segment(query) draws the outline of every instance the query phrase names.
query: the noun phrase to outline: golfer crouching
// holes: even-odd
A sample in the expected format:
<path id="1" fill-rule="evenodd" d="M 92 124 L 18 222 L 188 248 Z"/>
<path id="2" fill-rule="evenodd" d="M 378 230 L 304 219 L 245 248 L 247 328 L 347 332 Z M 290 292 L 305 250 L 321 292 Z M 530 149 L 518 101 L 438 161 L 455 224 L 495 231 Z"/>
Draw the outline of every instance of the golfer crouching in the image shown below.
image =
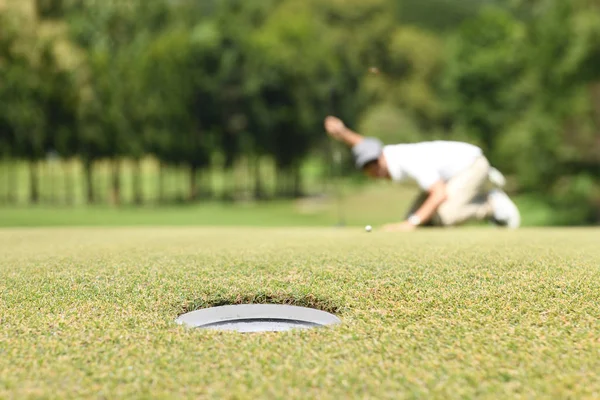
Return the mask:
<path id="1" fill-rule="evenodd" d="M 432 141 L 408 144 L 383 145 L 377 138 L 365 137 L 347 128 L 339 118 L 330 116 L 325 119 L 325 128 L 330 136 L 348 145 L 352 150 L 356 167 L 370 177 L 391 180 L 397 182 L 411 180 L 417 183 L 421 191 L 403 222 L 389 224 L 384 226 L 385 231 L 411 231 L 422 225 L 437 226 L 456 226 L 472 220 L 491 221 L 500 226 L 511 228 L 518 228 L 520 224 L 520 215 L 518 209 L 508 196 L 499 188 L 487 189 L 489 181 L 498 186 L 502 186 L 504 179 L 501 173 L 491 166 L 480 148 L 467 143 L 451 141 Z"/>

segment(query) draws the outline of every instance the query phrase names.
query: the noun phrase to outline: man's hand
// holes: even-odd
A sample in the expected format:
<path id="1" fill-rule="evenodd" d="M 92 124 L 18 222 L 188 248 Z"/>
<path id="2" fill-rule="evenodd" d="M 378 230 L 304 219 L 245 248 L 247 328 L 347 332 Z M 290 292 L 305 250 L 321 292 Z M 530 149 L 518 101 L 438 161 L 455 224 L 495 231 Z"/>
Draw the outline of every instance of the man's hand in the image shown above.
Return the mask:
<path id="1" fill-rule="evenodd" d="M 324 124 L 327 132 L 331 137 L 344 143 L 350 147 L 352 147 L 356 145 L 363 140 L 363 137 L 359 134 L 346 127 L 342 120 L 336 117 L 332 116 L 328 116 L 325 120 Z"/>
<path id="2" fill-rule="evenodd" d="M 412 224 L 407 221 L 403 221 L 405 222 L 384 225 L 382 229 L 385 232 L 408 232 L 416 230 L 416 226 Z"/>
<path id="3" fill-rule="evenodd" d="M 336 117 L 328 116 L 325 120 L 325 128 L 328 134 L 332 137 L 337 140 L 342 139 L 342 135 L 346 128 L 342 120 Z"/>

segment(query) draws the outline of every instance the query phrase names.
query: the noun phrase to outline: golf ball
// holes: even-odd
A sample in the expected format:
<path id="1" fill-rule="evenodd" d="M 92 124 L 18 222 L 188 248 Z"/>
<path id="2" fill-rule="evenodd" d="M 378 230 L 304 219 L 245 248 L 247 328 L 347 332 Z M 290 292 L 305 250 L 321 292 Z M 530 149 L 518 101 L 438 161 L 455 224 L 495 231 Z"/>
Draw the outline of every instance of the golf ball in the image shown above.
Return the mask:
<path id="1" fill-rule="evenodd" d="M 372 227 L 369 225 L 368 224 L 365 228 L 366 233 L 367 232 L 371 232 L 372 231 Z"/>

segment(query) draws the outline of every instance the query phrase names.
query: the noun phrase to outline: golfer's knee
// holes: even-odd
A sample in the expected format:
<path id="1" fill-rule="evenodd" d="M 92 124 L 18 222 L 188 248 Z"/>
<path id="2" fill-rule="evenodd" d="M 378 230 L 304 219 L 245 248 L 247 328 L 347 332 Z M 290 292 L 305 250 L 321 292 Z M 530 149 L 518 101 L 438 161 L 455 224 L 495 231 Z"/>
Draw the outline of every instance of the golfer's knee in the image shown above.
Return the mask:
<path id="1" fill-rule="evenodd" d="M 451 226 L 456 225 L 461 222 L 459 216 L 458 209 L 459 208 L 451 204 L 444 204 L 438 208 L 437 214 L 441 225 L 446 226 Z"/>

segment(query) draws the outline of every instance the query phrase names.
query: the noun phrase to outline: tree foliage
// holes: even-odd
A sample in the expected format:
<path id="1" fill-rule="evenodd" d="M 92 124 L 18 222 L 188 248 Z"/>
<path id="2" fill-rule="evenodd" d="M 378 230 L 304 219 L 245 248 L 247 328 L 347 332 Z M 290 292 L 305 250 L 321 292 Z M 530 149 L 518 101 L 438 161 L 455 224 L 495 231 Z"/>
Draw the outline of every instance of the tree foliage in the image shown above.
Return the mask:
<path id="1" fill-rule="evenodd" d="M 323 148 L 322 118 L 331 112 L 342 117 L 351 125 L 390 141 L 416 141 L 434 138 L 466 139 L 482 146 L 494 164 L 513 177 L 514 190 L 538 193 L 559 206 L 582 209 L 570 222 L 590 222 L 598 219 L 600 155 L 600 20 L 597 3 L 581 0 L 496 1 L 332 0 L 221 0 L 128 0 L 9 0 L 0 11 L 0 157 L 30 161 L 32 167 L 31 188 L 37 185 L 33 171 L 49 152 L 56 151 L 65 159 L 78 159 L 84 164 L 88 201 L 97 201 L 94 172 L 99 162 L 109 162 L 112 169 L 112 201 L 119 202 L 121 162 L 153 156 L 162 167 L 185 172 L 189 178 L 185 198 L 195 199 L 202 195 L 202 176 L 212 168 L 230 169 L 243 162 L 255 169 L 255 196 L 262 198 L 260 160 L 268 158 L 277 166 L 278 195 L 299 195 L 302 191 L 301 166 L 306 159 Z M 135 179 L 137 203 L 143 201 L 139 170 Z M 368 73 L 375 66 L 378 74 Z"/>

